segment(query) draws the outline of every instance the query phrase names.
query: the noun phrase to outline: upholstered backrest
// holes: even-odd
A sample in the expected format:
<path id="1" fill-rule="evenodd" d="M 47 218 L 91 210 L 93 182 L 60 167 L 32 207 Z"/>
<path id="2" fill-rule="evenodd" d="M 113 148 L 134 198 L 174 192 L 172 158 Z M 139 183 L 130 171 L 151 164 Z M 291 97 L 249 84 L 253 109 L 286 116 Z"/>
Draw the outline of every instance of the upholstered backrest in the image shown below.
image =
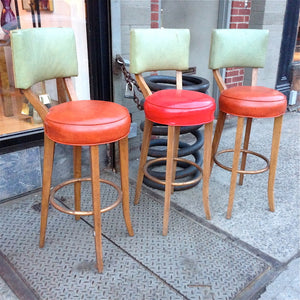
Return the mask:
<path id="1" fill-rule="evenodd" d="M 50 79 L 77 76 L 78 74 L 77 57 L 75 39 L 73 30 L 70 28 L 30 28 L 32 29 L 15 30 L 11 31 L 11 45 L 14 71 L 15 83 L 16 88 L 26 89 L 38 82 Z"/>
<path id="2" fill-rule="evenodd" d="M 139 74 L 143 72 L 157 70 L 175 70 L 182 71 L 188 69 L 189 65 L 189 55 L 190 33 L 188 29 L 132 29 L 130 36 L 130 73 Z"/>
<path id="3" fill-rule="evenodd" d="M 217 69 L 225 67 L 245 67 L 260 68 L 264 67 L 268 40 L 268 30 L 252 29 L 216 29 L 212 31 L 209 65 L 209 69 Z"/>

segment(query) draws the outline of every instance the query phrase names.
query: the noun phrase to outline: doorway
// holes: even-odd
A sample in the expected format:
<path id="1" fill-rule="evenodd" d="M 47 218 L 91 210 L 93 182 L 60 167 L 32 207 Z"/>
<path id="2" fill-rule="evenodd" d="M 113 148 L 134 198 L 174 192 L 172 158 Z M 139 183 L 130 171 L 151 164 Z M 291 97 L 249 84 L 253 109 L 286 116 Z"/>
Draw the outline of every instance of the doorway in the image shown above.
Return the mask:
<path id="1" fill-rule="evenodd" d="M 111 54 L 111 27 L 110 0 L 98 0 L 96 1 L 86 1 L 86 14 L 87 36 L 89 63 L 90 90 L 91 98 L 103 100 L 112 101 L 112 78 L 111 61 L 112 63 Z"/>
<path id="2" fill-rule="evenodd" d="M 285 14 L 284 23 L 281 46 L 279 63 L 277 76 L 276 89 L 283 93 L 289 98 L 291 87 L 291 71 L 294 59 L 294 55 L 296 50 L 297 50 L 296 45 L 299 23 L 299 14 L 300 0 L 287 0 L 286 10 Z"/>

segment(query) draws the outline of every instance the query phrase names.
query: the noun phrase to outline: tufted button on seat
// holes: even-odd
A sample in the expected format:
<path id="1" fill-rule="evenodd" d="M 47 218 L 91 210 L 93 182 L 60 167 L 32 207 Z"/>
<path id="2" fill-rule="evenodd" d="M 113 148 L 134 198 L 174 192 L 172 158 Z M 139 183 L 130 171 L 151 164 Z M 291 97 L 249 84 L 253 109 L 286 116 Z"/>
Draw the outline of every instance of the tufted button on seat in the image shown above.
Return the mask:
<path id="1" fill-rule="evenodd" d="M 104 144 L 117 141 L 129 135 L 131 119 L 127 109 L 119 104 L 105 101 L 89 100 L 88 101 L 82 100 L 81 101 L 67 102 L 51 108 L 46 116 L 44 123 L 45 131 L 49 138 L 56 142 L 71 145 L 81 145 L 79 146 Z"/>
<path id="2" fill-rule="evenodd" d="M 214 121 L 215 102 L 213 98 L 203 93 L 185 90 L 161 90 L 147 97 L 144 106 L 146 118 L 154 122 L 161 124 L 175 126 L 191 126 L 208 123 Z"/>
<path id="3" fill-rule="evenodd" d="M 259 118 L 277 117 L 285 113 L 286 107 L 286 97 L 280 92 L 276 90 L 270 88 L 259 86 L 239 86 L 227 89 L 222 92 L 219 99 L 220 110 L 226 113 L 242 117 Z"/>

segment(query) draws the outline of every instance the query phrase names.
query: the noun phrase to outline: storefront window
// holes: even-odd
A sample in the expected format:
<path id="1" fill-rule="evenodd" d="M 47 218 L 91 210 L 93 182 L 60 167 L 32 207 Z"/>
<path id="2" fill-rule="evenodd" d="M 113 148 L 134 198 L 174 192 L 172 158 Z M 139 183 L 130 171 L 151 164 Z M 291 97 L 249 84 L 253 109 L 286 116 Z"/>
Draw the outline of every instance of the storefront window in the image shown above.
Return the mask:
<path id="1" fill-rule="evenodd" d="M 18 0 L 14 1 L 8 0 L 1 0 L 0 5 L 0 9 L 2 9 L 1 19 L 0 42 L 0 140 L 12 136 L 17 133 L 40 131 L 43 126 L 40 118 L 32 106 L 20 91 L 14 88 L 14 82 L 9 33 L 12 30 L 18 28 L 22 29 L 36 27 L 72 27 L 75 33 L 77 44 L 77 53 L 80 58 L 79 62 L 79 77 L 74 80 L 74 84 L 79 97 L 88 99 L 89 95 L 88 56 L 87 47 L 85 5 L 84 0 L 70 1 L 72 0 Z M 48 106 L 55 105 L 58 103 L 57 88 L 55 79 L 35 85 L 34 90 L 39 95 L 41 101 Z M 50 57 L 44 59 L 52 59 Z"/>

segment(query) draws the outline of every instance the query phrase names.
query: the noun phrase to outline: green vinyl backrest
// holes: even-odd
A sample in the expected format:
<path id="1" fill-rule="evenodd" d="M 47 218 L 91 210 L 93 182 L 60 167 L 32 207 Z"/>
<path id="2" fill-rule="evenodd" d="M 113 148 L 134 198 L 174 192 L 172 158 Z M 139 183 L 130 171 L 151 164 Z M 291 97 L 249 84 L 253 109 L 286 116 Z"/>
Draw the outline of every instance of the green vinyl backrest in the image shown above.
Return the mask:
<path id="1" fill-rule="evenodd" d="M 148 71 L 163 70 L 176 70 L 181 71 L 189 68 L 189 55 L 190 33 L 188 29 L 132 29 L 130 35 L 130 72 L 136 74 Z"/>
<path id="2" fill-rule="evenodd" d="M 216 69 L 228 67 L 245 67 L 260 68 L 264 67 L 267 48 L 269 30 L 253 29 L 216 29 L 212 31 L 209 64 L 209 69 Z"/>
<path id="3" fill-rule="evenodd" d="M 26 89 L 38 82 L 50 79 L 77 76 L 78 74 L 77 56 L 75 39 L 73 30 L 70 28 L 33 28 L 29 29 L 14 30 L 10 32 L 13 64 L 15 84 L 16 88 Z"/>

